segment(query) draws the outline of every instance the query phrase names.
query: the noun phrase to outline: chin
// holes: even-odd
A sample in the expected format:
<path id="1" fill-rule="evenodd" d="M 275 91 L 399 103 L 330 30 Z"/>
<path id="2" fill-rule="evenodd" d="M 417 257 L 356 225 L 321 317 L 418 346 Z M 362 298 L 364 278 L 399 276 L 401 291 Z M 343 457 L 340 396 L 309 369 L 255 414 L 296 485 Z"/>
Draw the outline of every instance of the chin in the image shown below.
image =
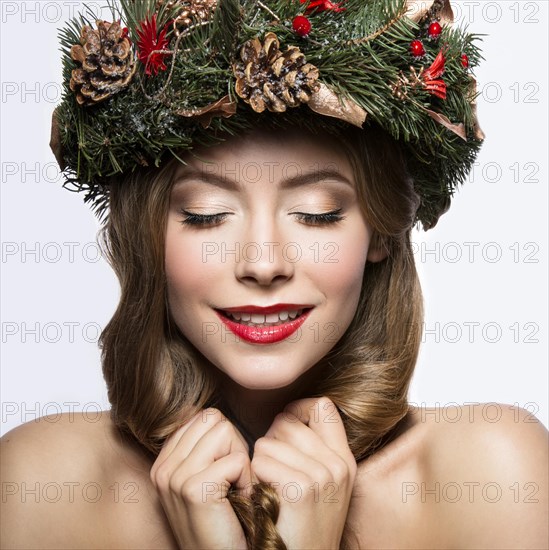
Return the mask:
<path id="1" fill-rule="evenodd" d="M 251 390 L 271 390 L 280 389 L 291 385 L 309 369 L 305 368 L 303 369 L 293 368 L 289 369 L 290 365 L 286 362 L 285 366 L 281 366 L 281 362 L 277 362 L 276 366 L 269 364 L 263 364 L 259 361 L 254 361 L 254 367 L 250 366 L 250 363 L 240 360 L 238 367 L 234 369 L 230 368 L 218 368 L 235 383 L 244 388 Z"/>
<path id="2" fill-rule="evenodd" d="M 296 379 L 282 381 L 278 379 L 270 381 L 246 380 L 242 380 L 234 379 L 232 380 L 242 387 L 249 390 L 274 390 L 284 388 L 292 384 Z"/>

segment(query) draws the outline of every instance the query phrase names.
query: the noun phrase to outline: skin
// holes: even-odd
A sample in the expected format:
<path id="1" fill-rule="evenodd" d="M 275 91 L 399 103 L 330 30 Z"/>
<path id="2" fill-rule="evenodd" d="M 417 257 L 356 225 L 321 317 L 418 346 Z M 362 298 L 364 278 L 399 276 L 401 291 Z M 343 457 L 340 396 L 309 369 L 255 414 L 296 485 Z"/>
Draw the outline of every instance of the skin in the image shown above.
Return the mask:
<path id="1" fill-rule="evenodd" d="M 446 409 L 416 409 L 405 432 L 382 450 L 358 465 L 347 520 L 357 532 L 359 548 L 364 549 L 513 549 L 546 549 L 548 539 L 548 431 L 527 411 L 502 404 L 500 421 L 491 423 L 480 405 Z M 121 441 L 106 411 L 94 421 L 79 413 L 47 417 L 17 427 L 1 438 L 1 473 L 4 498 L 0 504 L 0 548 L 88 549 L 93 548 L 174 549 L 178 547 L 150 473 L 154 461 L 146 457 L 140 449 Z M 492 502 L 482 496 L 482 490 L 489 482 L 501 487 L 501 498 Z M 463 492 L 458 502 L 452 502 L 453 494 L 448 489 L 444 499 L 442 487 L 450 483 L 458 484 Z M 101 489 L 101 496 L 96 502 L 93 488 L 86 494 L 84 487 L 91 482 Z M 60 498 L 54 503 L 55 486 L 47 493 L 48 484 L 58 484 Z M 416 494 L 403 497 L 403 491 L 419 488 Z M 426 494 L 437 486 L 441 487 L 437 503 L 436 493 Z M 470 502 L 467 487 L 475 488 Z M 38 487 L 37 497 L 29 492 Z M 493 500 L 492 488 L 486 494 Z"/>
<path id="2" fill-rule="evenodd" d="M 253 481 L 276 482 L 280 503 L 278 530 L 290 548 L 338 548 L 345 523 L 356 531 L 358 548 L 546 548 L 548 539 L 547 430 L 526 411 L 498 404 L 501 415 L 496 423 L 481 405 L 447 409 L 413 409 L 399 437 L 365 461 L 354 463 L 340 417 L 328 398 L 295 400 L 296 391 L 318 373 L 314 366 L 335 343 L 305 328 L 296 341 L 258 346 L 210 332 L 204 343 L 203 328 L 220 327 L 213 309 L 248 304 L 309 303 L 315 306 L 307 322 L 346 330 L 355 312 L 365 261 L 381 261 L 383 253 L 370 247 L 372 232 L 361 213 L 351 185 L 335 181 L 335 176 L 319 185 L 282 189 L 287 167 L 297 162 L 304 172 L 321 159 L 354 184 L 348 160 L 330 140 L 301 140 L 296 134 L 258 136 L 213 149 L 208 159 L 232 178 L 238 173 L 239 190 L 229 190 L 192 178 L 175 185 L 169 211 L 166 238 L 166 268 L 171 312 L 182 331 L 226 383 L 226 399 L 254 440 L 253 454 L 239 431 L 215 408 L 202 411 L 168 438 L 155 461 L 144 454 L 140 447 L 121 440 L 107 413 L 92 422 L 79 413 L 45 418 L 20 426 L 2 438 L 2 548 L 245 548 L 243 533 L 225 494 L 230 482 L 246 495 Z M 235 255 L 202 257 L 204 243 L 222 241 L 233 251 L 236 243 L 295 242 L 304 253 L 299 262 L 288 262 L 278 246 L 272 259 L 265 253 L 258 262 L 235 261 Z M 207 228 L 182 225 L 181 208 L 203 214 L 231 212 L 220 225 Z M 323 227 L 306 225 L 295 212 L 319 213 L 341 208 L 345 220 Z M 324 243 L 337 242 L 337 262 L 318 265 L 309 247 L 318 243 L 322 252 Z M 240 177 L 244 164 L 262 166 L 261 177 Z M 213 168 L 195 158 L 190 168 L 211 174 Z M 298 488 L 301 499 L 283 488 Z M 38 496 L 28 493 L 38 483 Z"/>
<path id="3" fill-rule="evenodd" d="M 224 548 L 228 543 L 233 547 L 246 548 L 244 534 L 225 494 L 230 483 L 242 490 L 256 481 L 277 481 L 280 504 L 279 528 L 282 537 L 299 548 L 337 548 L 343 531 L 357 465 L 348 445 L 341 418 L 331 403 L 321 401 L 318 415 L 309 409 L 315 402 L 294 403 L 291 409 L 284 408 L 299 385 L 314 374 L 314 365 L 329 351 L 351 323 L 357 307 L 366 260 L 381 259 L 381 253 L 368 254 L 372 231 L 361 212 L 350 162 L 332 140 L 305 140 L 296 132 L 277 134 L 258 133 L 207 152 L 209 162 L 193 159 L 178 172 L 172 194 L 166 234 L 166 270 L 170 311 L 183 334 L 222 374 L 230 390 L 225 392 L 230 405 L 255 434 L 253 461 L 248 458 L 248 450 L 223 420 L 207 431 L 208 419 L 195 422 L 166 456 L 159 456 L 151 473 L 180 547 Z M 297 336 L 270 345 L 249 343 L 225 331 L 213 308 L 289 303 L 315 306 Z M 198 228 L 181 223 L 189 217 L 185 212 L 206 215 L 227 212 L 227 217 L 218 224 Z M 300 213 L 319 214 L 341 209 L 341 221 L 322 226 L 304 223 Z M 329 246 L 338 252 L 331 262 L 321 262 L 314 250 L 326 250 Z M 220 250 L 219 243 L 232 251 L 242 249 L 242 255 L 204 254 L 204 250 Z M 215 509 L 219 508 L 220 524 L 227 527 L 213 532 L 208 527 Z M 209 495 L 210 504 L 195 500 L 206 485 L 220 490 Z M 252 253 L 245 247 L 250 241 L 264 248 Z M 287 486 L 303 497 L 284 498 Z M 325 493 L 335 486 L 339 498 L 327 499 Z M 317 480 L 321 495 L 309 490 Z M 253 409 L 253 422 L 241 413 Z M 319 521 L 319 529 L 302 529 Z M 263 243 L 276 243 L 272 252 Z M 274 416 L 273 411 L 285 409 L 285 413 Z"/>
<path id="4" fill-rule="evenodd" d="M 177 172 L 172 193 L 166 236 L 166 270 L 170 311 L 186 338 L 219 370 L 227 389 L 226 396 L 231 407 L 257 438 L 265 433 L 276 415 L 290 401 L 297 388 L 316 375 L 314 365 L 332 348 L 348 327 L 356 310 L 366 261 L 380 261 L 384 254 L 369 247 L 372 231 L 360 210 L 349 160 L 332 140 L 304 140 L 298 133 L 274 134 L 259 133 L 198 154 L 207 156 L 208 163 L 194 158 Z M 220 321 L 214 310 L 251 304 L 264 306 L 276 303 L 305 304 L 315 306 L 299 333 L 281 342 L 269 345 L 250 344 L 232 334 Z M 220 223 L 206 227 L 184 225 L 182 210 L 202 215 L 227 212 L 227 217 Z M 340 209 L 344 219 L 337 223 L 322 226 L 309 224 L 299 218 L 298 213 L 318 214 Z M 309 179 L 309 183 L 287 187 L 298 174 Z M 330 170 L 331 175 L 320 177 L 321 170 Z M 240 251 L 238 260 L 233 251 Z"/>

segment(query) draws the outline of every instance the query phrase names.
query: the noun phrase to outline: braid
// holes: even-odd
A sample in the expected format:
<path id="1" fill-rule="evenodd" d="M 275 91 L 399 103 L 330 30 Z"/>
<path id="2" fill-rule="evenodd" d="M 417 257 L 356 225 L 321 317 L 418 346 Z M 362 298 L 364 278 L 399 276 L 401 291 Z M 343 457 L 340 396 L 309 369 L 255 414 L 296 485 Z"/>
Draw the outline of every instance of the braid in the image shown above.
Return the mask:
<path id="1" fill-rule="evenodd" d="M 276 527 L 276 523 L 279 513 L 279 500 L 275 490 L 269 483 L 259 482 L 254 485 L 251 497 L 248 498 L 238 494 L 232 487 L 227 496 L 243 528 L 249 550 L 288 550 Z"/>
<path id="2" fill-rule="evenodd" d="M 254 538 L 251 546 L 251 550 L 288 550 L 276 527 L 276 523 L 279 513 L 279 501 L 278 496 L 273 486 L 264 482 L 260 482 L 254 485 L 251 500 L 255 526 Z"/>
<path id="3" fill-rule="evenodd" d="M 252 508 L 250 505 L 250 499 L 237 493 L 233 486 L 228 491 L 227 497 L 243 529 L 248 548 L 250 548 L 254 538 L 255 528 Z"/>

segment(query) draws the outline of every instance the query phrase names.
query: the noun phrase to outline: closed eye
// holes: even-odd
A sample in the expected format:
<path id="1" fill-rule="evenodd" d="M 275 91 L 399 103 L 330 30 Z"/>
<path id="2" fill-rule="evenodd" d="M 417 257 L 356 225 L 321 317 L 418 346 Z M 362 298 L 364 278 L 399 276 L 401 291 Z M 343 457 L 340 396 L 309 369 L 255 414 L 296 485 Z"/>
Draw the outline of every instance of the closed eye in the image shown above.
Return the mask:
<path id="1" fill-rule="evenodd" d="M 187 211 L 182 209 L 180 213 L 187 217 L 180 222 L 185 225 L 198 226 L 207 226 L 214 225 L 224 220 L 229 213 L 203 214 L 198 214 Z"/>
<path id="2" fill-rule="evenodd" d="M 308 224 L 317 226 L 333 224 L 337 223 L 345 219 L 345 216 L 341 215 L 342 208 L 332 211 L 324 213 L 316 214 L 297 212 L 293 213 L 301 220 Z"/>
<path id="3" fill-rule="evenodd" d="M 298 212 L 294 212 L 289 215 L 295 215 L 299 220 L 304 222 L 309 225 L 318 226 L 333 224 L 337 223 L 345 219 L 345 216 L 341 215 L 342 208 L 333 211 L 317 214 Z M 198 226 L 208 226 L 215 225 L 223 221 L 230 213 L 226 212 L 211 214 L 198 214 L 181 209 L 181 213 L 186 217 L 180 222 L 185 225 Z"/>

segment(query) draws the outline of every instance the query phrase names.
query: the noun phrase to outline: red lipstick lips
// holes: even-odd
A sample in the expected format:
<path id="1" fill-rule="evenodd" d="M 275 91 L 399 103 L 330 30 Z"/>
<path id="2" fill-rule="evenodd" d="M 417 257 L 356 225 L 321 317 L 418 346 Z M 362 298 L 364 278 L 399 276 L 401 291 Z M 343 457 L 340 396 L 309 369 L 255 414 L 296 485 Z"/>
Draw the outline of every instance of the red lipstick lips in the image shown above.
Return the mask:
<path id="1" fill-rule="evenodd" d="M 217 315 L 227 328 L 237 336 L 248 342 L 256 344 L 269 344 L 281 341 L 287 338 L 297 331 L 304 323 L 314 306 L 310 305 L 296 304 L 275 304 L 275 305 L 263 307 L 250 305 L 230 308 L 226 308 L 222 310 L 215 310 Z M 262 326 L 250 324 L 244 324 L 226 316 L 223 312 L 231 312 L 264 314 L 275 313 L 282 311 L 304 310 L 300 316 L 275 325 L 268 325 Z"/>

